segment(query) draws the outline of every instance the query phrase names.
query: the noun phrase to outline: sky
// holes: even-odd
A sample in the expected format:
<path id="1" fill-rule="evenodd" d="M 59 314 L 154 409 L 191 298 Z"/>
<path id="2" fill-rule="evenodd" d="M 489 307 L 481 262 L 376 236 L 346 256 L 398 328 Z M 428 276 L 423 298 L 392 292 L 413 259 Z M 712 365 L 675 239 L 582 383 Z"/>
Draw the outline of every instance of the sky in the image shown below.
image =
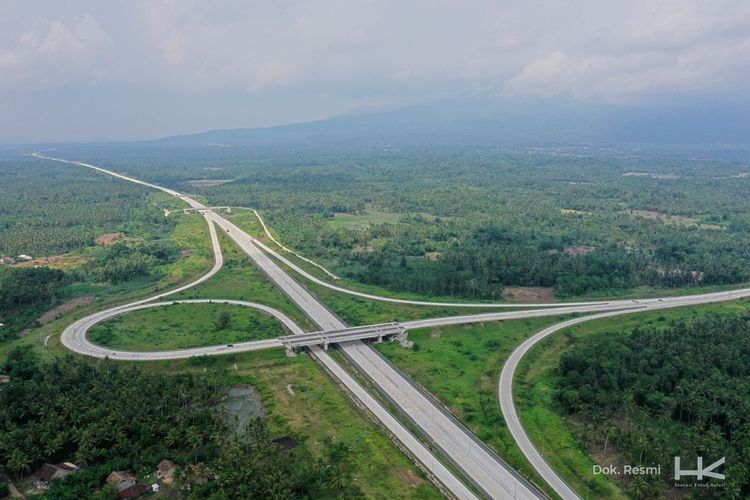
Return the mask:
<path id="1" fill-rule="evenodd" d="M 0 0 L 0 143 L 150 138 L 220 128 L 262 127 L 460 97 L 538 99 L 644 107 L 665 100 L 679 104 L 715 99 L 746 105 L 750 100 L 750 3 L 746 0 L 584 0 L 512 1 L 242 0 L 107 0 Z"/>

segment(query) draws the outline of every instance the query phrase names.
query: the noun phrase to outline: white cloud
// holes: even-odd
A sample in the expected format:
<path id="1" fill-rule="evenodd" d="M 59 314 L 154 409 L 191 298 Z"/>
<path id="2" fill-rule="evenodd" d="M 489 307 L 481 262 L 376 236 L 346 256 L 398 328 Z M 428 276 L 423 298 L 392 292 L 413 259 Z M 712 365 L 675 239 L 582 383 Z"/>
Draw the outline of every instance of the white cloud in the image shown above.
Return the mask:
<path id="1" fill-rule="evenodd" d="M 247 125 L 262 125 L 287 120 L 320 117 L 371 104 L 397 106 L 425 99 L 459 95 L 523 94 L 624 102 L 641 102 L 666 95 L 689 100 L 694 93 L 729 96 L 737 100 L 750 98 L 746 83 L 750 78 L 750 2 L 743 0 L 551 0 L 524 3 L 516 0 L 272 0 L 138 0 L 101 2 L 94 0 L 36 0 L 12 3 L 0 17 L 0 109 L 16 107 L 14 95 L 30 95 L 40 87 L 61 102 L 69 95 L 95 81 L 103 96 L 117 95 L 132 100 L 132 116 L 151 111 L 154 100 L 174 99 L 172 108 L 215 109 L 214 102 L 226 99 L 237 103 L 237 122 L 218 117 L 205 127 L 235 125 L 246 116 Z M 264 102 L 263 113 L 255 103 Z"/>
<path id="2" fill-rule="evenodd" d="M 554 42 L 538 48 L 536 55 L 528 60 L 508 82 L 506 89 L 509 93 L 632 101 L 647 95 L 702 91 L 719 91 L 729 87 L 738 88 L 737 83 L 744 80 L 750 73 L 750 3 L 717 0 L 713 2 L 660 1 L 648 6 L 636 1 L 633 9 L 614 8 L 610 16 L 596 17 L 599 27 L 581 26 L 578 33 L 572 32 L 566 37 L 559 33 L 554 36 Z M 562 17 L 559 24 L 568 25 L 570 20 Z"/>
<path id="3" fill-rule="evenodd" d="M 0 85 L 29 85 L 33 87 L 48 87 L 74 80 L 101 75 L 101 68 L 97 71 L 90 65 L 108 44 L 110 40 L 97 20 L 91 15 L 86 14 L 72 19 L 68 24 L 56 19 L 34 18 L 31 30 L 21 34 L 11 48 L 0 49 Z"/>

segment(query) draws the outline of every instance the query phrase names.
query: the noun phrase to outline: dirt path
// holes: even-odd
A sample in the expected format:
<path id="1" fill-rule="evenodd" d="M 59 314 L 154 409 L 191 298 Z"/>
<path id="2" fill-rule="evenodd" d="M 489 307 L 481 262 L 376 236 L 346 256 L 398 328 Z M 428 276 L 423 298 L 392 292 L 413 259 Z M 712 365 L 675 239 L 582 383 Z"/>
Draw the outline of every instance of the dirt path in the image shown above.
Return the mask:
<path id="1" fill-rule="evenodd" d="M 82 296 L 59 305 L 41 315 L 35 322 L 40 326 L 50 322 L 75 309 L 91 304 L 97 298 L 94 296 Z M 32 331 L 33 328 L 26 328 L 21 334 L 22 336 L 27 334 Z M 45 346 L 47 340 L 45 338 Z"/>
<path id="2" fill-rule="evenodd" d="M 11 498 L 18 498 L 25 499 L 25 497 L 15 486 L 7 474 L 3 473 L 1 477 L 6 482 Z"/>
<path id="3" fill-rule="evenodd" d="M 83 296 L 64 303 L 48 311 L 38 318 L 38 322 L 43 325 L 50 322 L 75 309 L 81 307 L 91 304 L 95 300 L 95 296 Z"/>

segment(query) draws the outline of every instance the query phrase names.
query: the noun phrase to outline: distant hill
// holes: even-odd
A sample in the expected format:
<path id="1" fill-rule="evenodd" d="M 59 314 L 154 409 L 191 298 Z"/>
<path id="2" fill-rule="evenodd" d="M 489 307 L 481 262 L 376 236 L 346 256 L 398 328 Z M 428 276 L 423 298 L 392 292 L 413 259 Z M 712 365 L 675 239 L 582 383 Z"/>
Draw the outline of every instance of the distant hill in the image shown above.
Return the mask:
<path id="1" fill-rule="evenodd" d="M 445 146 L 449 147 L 542 145 L 557 144 L 642 144 L 646 145 L 683 144 L 750 144 L 750 106 L 723 106 L 696 104 L 689 108 L 661 104 L 638 107 L 585 104 L 545 100 L 473 99 L 464 98 L 414 106 L 386 112 L 375 112 L 335 117 L 318 121 L 265 128 L 216 130 L 195 134 L 170 137 L 153 141 L 167 145 L 211 144 L 218 146 L 259 146 L 270 145 L 327 146 L 344 144 L 363 146 Z"/>

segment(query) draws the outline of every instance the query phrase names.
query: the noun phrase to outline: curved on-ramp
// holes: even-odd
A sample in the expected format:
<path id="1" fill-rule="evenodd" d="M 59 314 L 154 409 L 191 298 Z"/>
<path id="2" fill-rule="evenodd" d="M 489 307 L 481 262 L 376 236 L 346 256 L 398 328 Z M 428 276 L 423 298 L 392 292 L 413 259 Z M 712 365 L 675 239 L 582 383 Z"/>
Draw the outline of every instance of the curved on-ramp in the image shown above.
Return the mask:
<path id="1" fill-rule="evenodd" d="M 351 396 L 362 405 L 401 446 L 440 484 L 455 497 L 461 499 L 477 499 L 475 493 L 419 439 L 397 419 L 355 379 L 324 351 L 313 345 L 310 349 L 310 355 L 319 361 L 340 384 L 345 387 Z M 212 222 L 222 226 L 225 231 L 232 231 L 231 237 L 257 263 L 269 258 L 253 245 L 254 239 L 227 221 L 210 213 L 203 213 L 211 228 L 212 240 L 217 258 L 221 258 L 220 249 Z M 194 208 L 203 208 L 202 204 L 175 191 L 124 176 L 89 164 L 49 157 L 34 153 L 39 158 L 83 166 L 116 177 L 160 190 L 181 198 Z M 300 304 L 310 316 L 309 308 L 320 308 L 325 311 L 324 307 L 312 297 Z M 141 304 L 175 293 L 171 291 L 148 299 L 111 309 L 115 311 Z M 281 278 L 294 282 L 278 268 L 270 278 L 278 285 Z M 207 352 L 211 354 L 227 354 L 236 350 L 236 346 L 218 351 Z M 211 277 L 206 276 L 178 290 L 183 290 Z M 221 267 L 218 260 L 213 270 L 213 275 Z M 518 496 L 503 494 L 497 498 L 509 498 Z M 524 491 L 522 485 L 518 485 L 519 491 Z M 81 329 L 85 338 L 85 330 L 81 324 Z M 145 353 L 133 353 L 142 357 Z M 538 498 L 533 494 L 527 498 Z M 75 337 L 72 332 L 67 338 Z M 285 293 L 289 294 L 289 290 L 285 289 Z"/>
<path id="2" fill-rule="evenodd" d="M 573 319 L 548 328 L 530 338 L 514 350 L 501 372 L 498 393 L 502 411 L 512 435 L 531 464 L 559 495 L 565 498 L 578 498 L 577 494 L 557 475 L 536 449 L 521 425 L 512 400 L 512 380 L 521 359 L 539 341 L 557 331 L 581 322 L 651 309 L 659 309 L 724 301 L 750 296 L 750 288 L 732 291 L 659 299 L 625 300 L 593 302 L 533 304 L 537 307 L 550 307 L 555 309 L 517 311 L 509 313 L 492 313 L 412 321 L 403 324 L 410 329 L 423 327 L 582 312 L 601 312 L 593 315 Z M 355 381 L 319 348 L 311 348 L 311 354 L 317 358 L 367 407 L 414 456 L 434 474 L 459 498 L 473 498 L 474 494 L 468 489 L 418 441 Z M 470 307 L 528 307 L 530 304 L 448 303 L 397 299 L 358 292 L 326 283 L 302 269 L 261 242 L 244 234 L 237 227 L 223 219 L 214 217 L 213 222 L 221 225 L 238 244 L 245 238 L 247 245 L 240 245 L 247 252 L 254 252 L 254 244 L 309 280 L 333 290 L 368 299 L 415 305 Z M 73 330 L 65 339 L 81 339 L 81 330 L 85 339 L 85 320 L 92 319 L 99 314 L 109 313 L 110 317 L 132 310 L 165 304 L 150 304 L 144 307 L 140 306 L 194 286 L 208 279 L 221 268 L 222 258 L 215 227 L 208 213 L 203 213 L 209 225 L 216 261 L 211 271 L 192 283 L 160 295 L 98 313 L 78 321 L 80 328 L 78 335 Z M 132 182 L 160 190 L 181 198 L 194 208 L 206 208 L 196 201 L 175 191 L 135 179 L 85 163 L 48 157 L 35 153 L 40 158 L 80 165 Z M 231 347 L 219 346 L 200 348 L 202 354 L 226 354 L 251 349 L 248 342 Z M 186 357 L 185 351 L 166 351 L 158 355 Z M 126 356 L 142 357 L 158 353 L 122 353 Z M 292 324 L 292 320 L 279 313 L 278 319 L 286 323 L 282 316 Z M 261 251 L 252 259 L 266 258 Z M 91 355 L 90 345 L 82 353 Z M 261 304 L 241 303 L 253 307 Z M 502 497 L 516 496 L 504 492 Z M 356 349 L 350 348 L 352 354 L 357 354 Z M 170 356 L 159 359 L 175 359 Z M 279 269 L 281 277 L 285 274 Z M 308 304 L 311 308 L 317 304 Z"/>
<path id="3" fill-rule="evenodd" d="M 94 343 L 89 340 L 87 334 L 90 329 L 97 324 L 120 315 L 140 310 L 158 307 L 165 307 L 175 304 L 228 304 L 253 308 L 261 311 L 276 318 L 293 334 L 303 333 L 302 329 L 289 317 L 277 310 L 262 304 L 237 300 L 195 299 L 161 302 L 154 302 L 135 304 L 111 309 L 90 315 L 79 320 L 68 326 L 61 335 L 61 342 L 65 347 L 74 352 L 93 357 L 132 361 L 149 361 L 183 359 L 197 356 L 226 354 L 253 351 L 283 346 L 277 338 L 234 343 L 230 345 L 220 345 L 164 351 L 123 351 L 109 348 Z"/>
<path id="4" fill-rule="evenodd" d="M 734 291 L 720 292 L 690 296 L 650 300 L 636 308 L 610 311 L 571 319 L 548 327 L 529 338 L 514 350 L 506 361 L 501 371 L 498 387 L 498 396 L 503 417 L 510 432 L 522 452 L 532 466 L 557 494 L 566 499 L 576 499 L 580 498 L 567 482 L 557 474 L 535 446 L 526 432 L 519 418 L 513 399 L 513 383 L 518 366 L 525 355 L 538 343 L 549 336 L 568 327 L 588 321 L 651 310 L 656 310 L 729 301 L 749 297 L 750 289 L 743 289 Z"/>

